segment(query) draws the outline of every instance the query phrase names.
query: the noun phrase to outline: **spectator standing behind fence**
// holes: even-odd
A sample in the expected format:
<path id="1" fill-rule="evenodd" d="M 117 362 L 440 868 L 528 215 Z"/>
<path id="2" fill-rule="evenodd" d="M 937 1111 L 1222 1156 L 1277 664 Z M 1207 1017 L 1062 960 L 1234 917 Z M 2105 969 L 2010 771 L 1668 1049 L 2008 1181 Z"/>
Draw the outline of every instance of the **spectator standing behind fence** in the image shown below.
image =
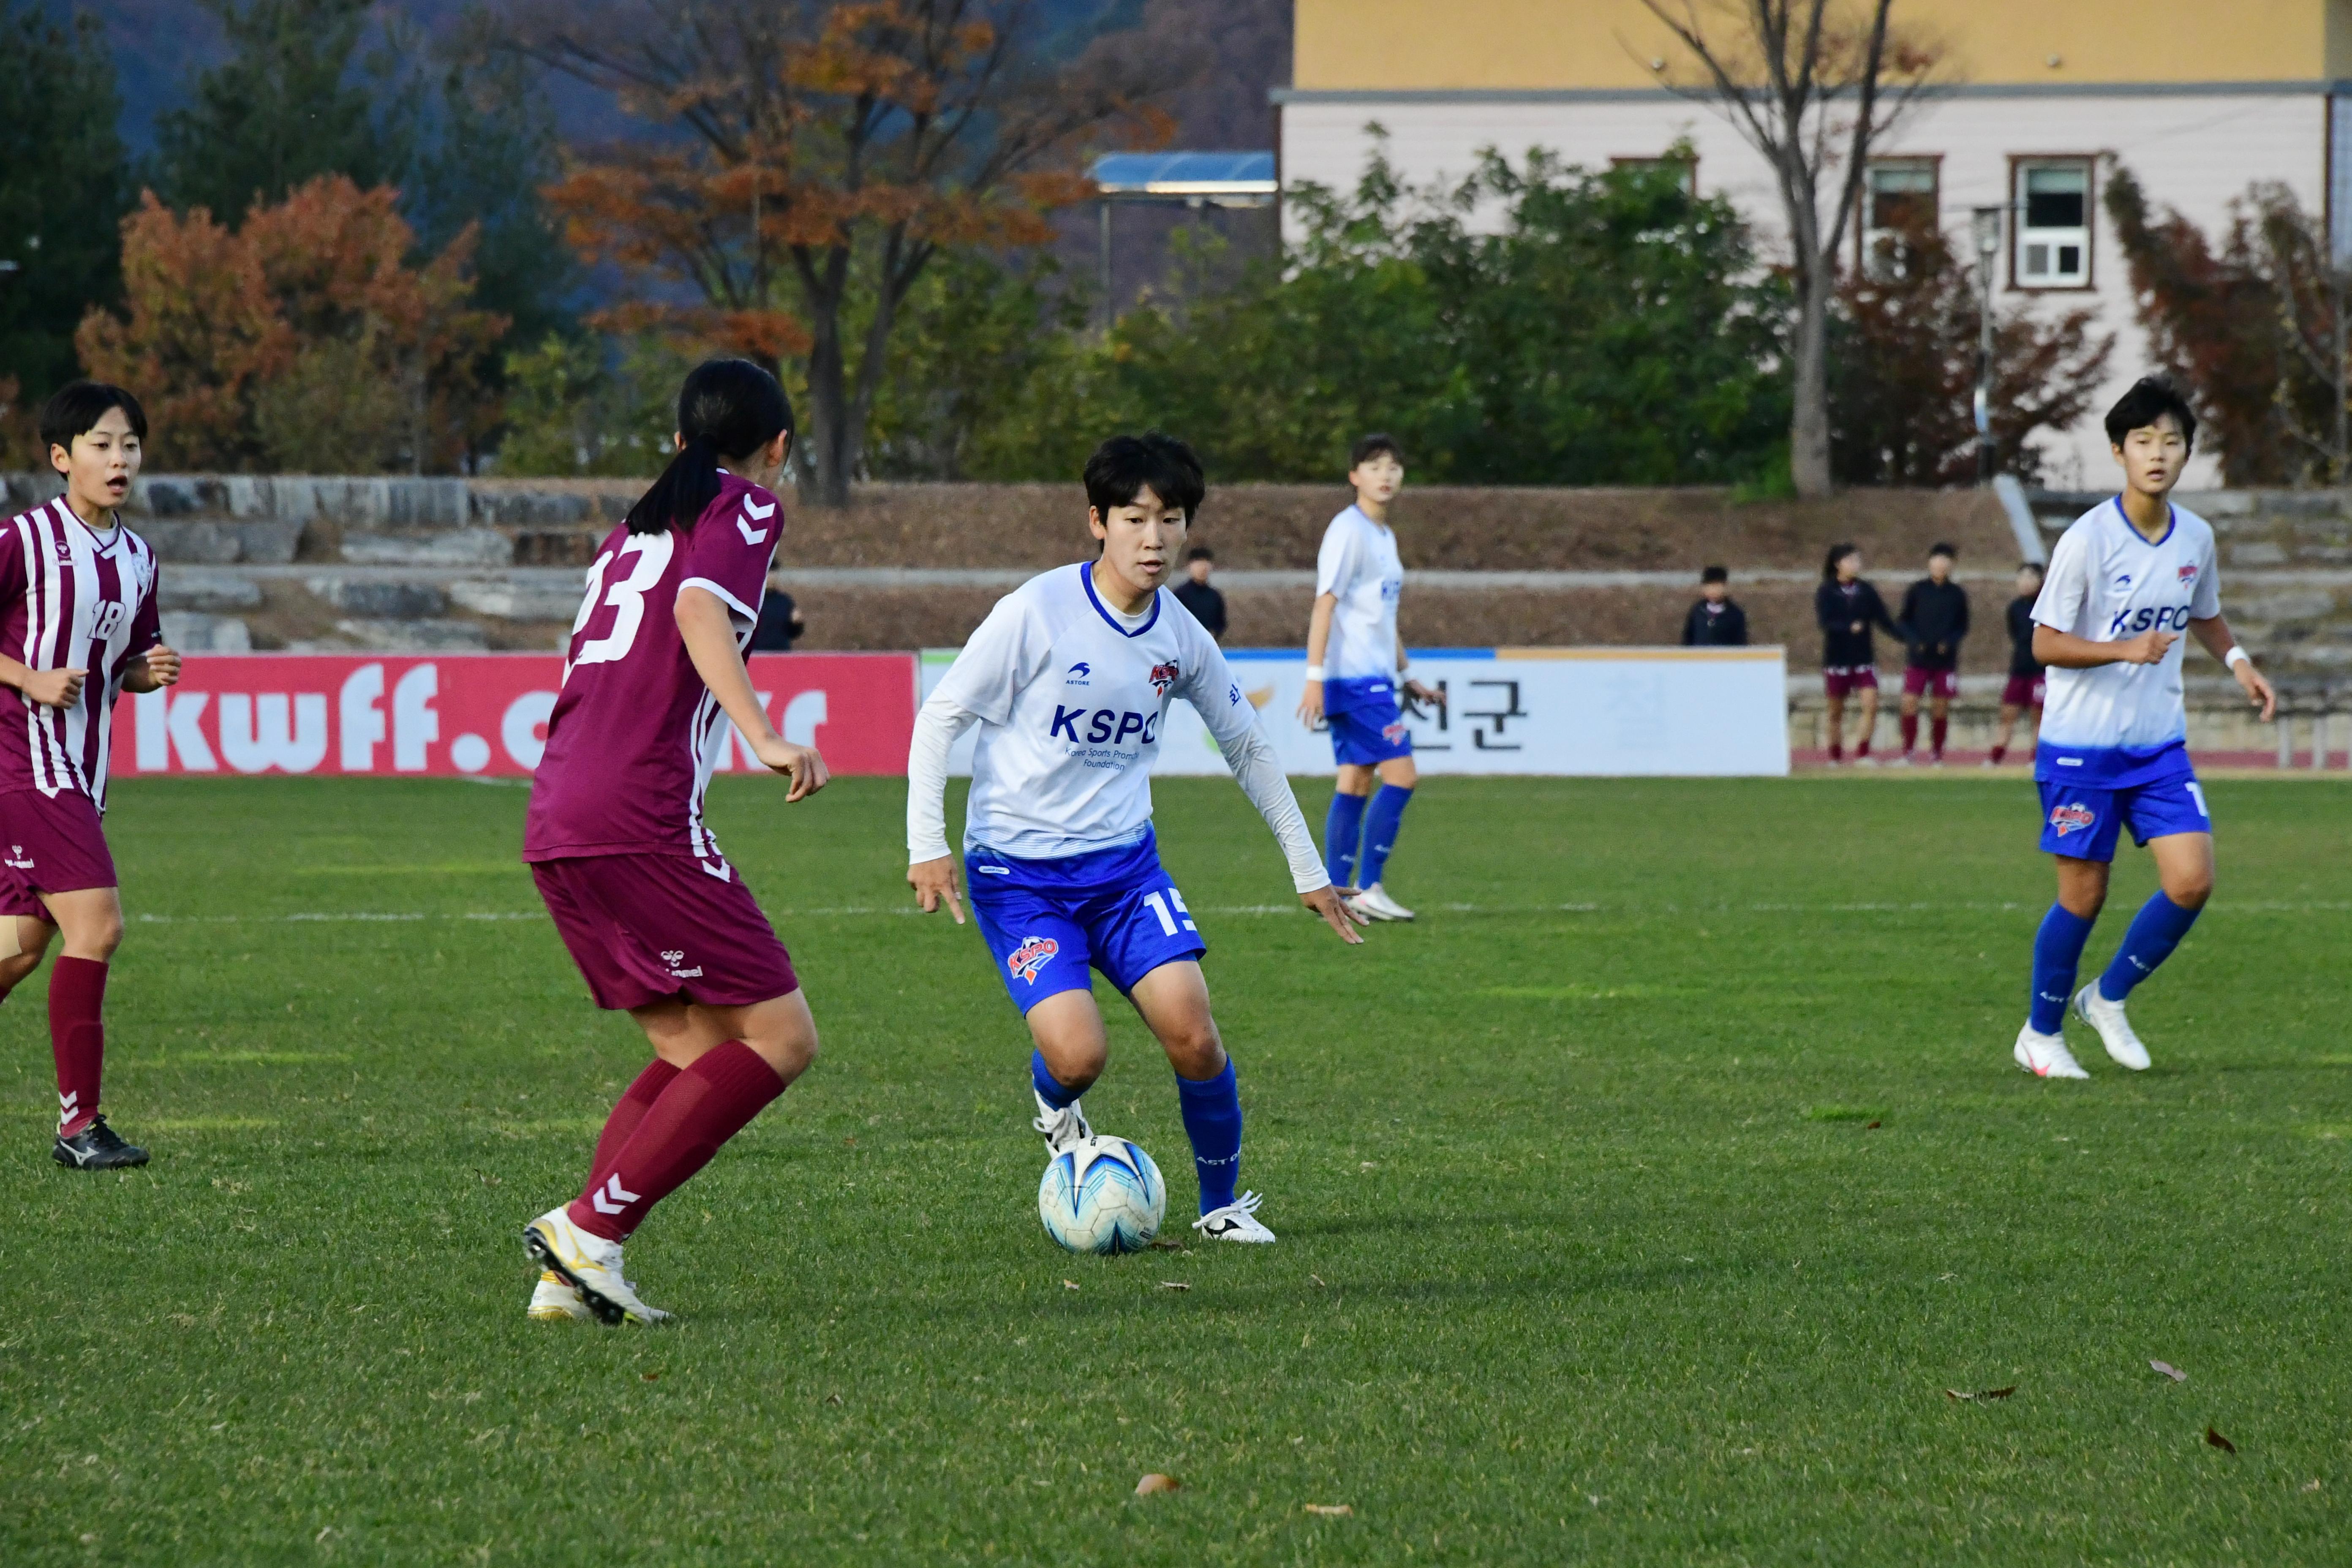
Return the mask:
<path id="1" fill-rule="evenodd" d="M 1174 586 L 1172 594 L 1214 639 L 1221 644 L 1227 628 L 1226 608 L 1222 594 L 1210 584 L 1213 560 L 1213 552 L 1205 546 L 1192 547 L 1187 557 L 1187 578 Z"/>
<path id="2" fill-rule="evenodd" d="M 790 652 L 794 640 L 805 634 L 805 624 L 792 595 L 782 587 L 782 572 L 772 569 L 768 575 L 751 647 L 751 652 Z"/>
<path id="3" fill-rule="evenodd" d="M 2037 738 L 2045 696 L 2045 667 L 2034 659 L 2032 608 L 2041 592 L 2045 572 L 2039 563 L 2021 563 L 2015 581 L 2019 595 L 2009 605 L 2006 617 L 2011 649 L 2008 678 L 2002 695 L 1998 735 L 1983 766 L 1997 766 L 2004 760 L 2018 718 L 2030 713 L 2025 745 L 2032 748 Z"/>
<path id="4" fill-rule="evenodd" d="M 1921 695 L 1927 695 L 1930 720 L 1930 763 L 1942 766 L 1948 733 L 1950 700 L 1957 694 L 1959 646 L 1970 626 L 1967 592 L 1950 577 L 1958 555 L 1955 547 L 1940 541 L 1930 548 L 1927 575 L 1908 588 L 1898 620 L 1907 650 L 1900 722 L 1903 750 L 1896 765 L 1910 766 L 1918 736 Z"/>
<path id="5" fill-rule="evenodd" d="M 1883 628 L 1891 636 L 1902 636 L 1873 584 L 1862 579 L 1863 557 L 1857 546 L 1843 542 L 1831 547 L 1824 561 L 1823 581 L 1816 592 L 1816 618 L 1824 637 L 1822 661 L 1830 762 L 1833 766 L 1843 762 L 1843 721 L 1846 696 L 1858 692 L 1863 709 L 1854 756 L 1857 765 L 1874 766 L 1869 754 L 1878 706 L 1878 690 L 1874 665 L 1874 628 Z"/>
<path id="6" fill-rule="evenodd" d="M 1702 571 L 1700 600 L 1693 605 L 1686 617 L 1681 640 L 1684 647 L 1745 647 L 1749 641 L 1744 610 L 1727 596 L 1727 568 L 1710 564 Z"/>

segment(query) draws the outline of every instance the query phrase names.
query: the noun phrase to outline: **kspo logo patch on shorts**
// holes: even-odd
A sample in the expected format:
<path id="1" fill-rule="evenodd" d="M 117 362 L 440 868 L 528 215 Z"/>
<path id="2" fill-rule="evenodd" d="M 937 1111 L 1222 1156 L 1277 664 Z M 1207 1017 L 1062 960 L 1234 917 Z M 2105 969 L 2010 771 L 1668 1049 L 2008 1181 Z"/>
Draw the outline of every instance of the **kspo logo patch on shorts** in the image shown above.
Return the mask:
<path id="1" fill-rule="evenodd" d="M 1385 725 L 1381 732 L 1384 741 L 1391 744 L 1400 743 L 1405 739 L 1407 731 L 1406 727 L 1401 721 Z"/>
<path id="2" fill-rule="evenodd" d="M 2062 839 L 2074 831 L 2089 829 L 2096 823 L 2095 814 L 2079 804 L 2063 804 L 2051 810 L 2049 824 Z"/>
<path id="3" fill-rule="evenodd" d="M 1052 938 L 1030 936 L 1006 960 L 1009 973 L 1034 985 L 1037 973 L 1058 953 L 1058 942 Z"/>

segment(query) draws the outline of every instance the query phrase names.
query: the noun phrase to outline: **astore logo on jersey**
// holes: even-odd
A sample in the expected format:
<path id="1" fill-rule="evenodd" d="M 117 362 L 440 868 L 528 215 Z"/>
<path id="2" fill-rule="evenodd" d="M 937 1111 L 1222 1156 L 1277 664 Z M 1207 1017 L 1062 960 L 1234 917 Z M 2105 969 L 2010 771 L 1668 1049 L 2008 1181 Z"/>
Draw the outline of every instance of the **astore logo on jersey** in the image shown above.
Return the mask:
<path id="1" fill-rule="evenodd" d="M 1058 953 L 1058 942 L 1053 938 L 1030 936 L 1006 959 L 1009 973 L 1034 986 L 1037 973 Z"/>
<path id="2" fill-rule="evenodd" d="M 1160 715 L 1107 709 L 1090 710 L 1083 706 L 1065 708 L 1057 703 L 1048 737 L 1064 736 L 1072 743 L 1122 744 L 1132 735 L 1137 737 L 1140 745 L 1151 745 L 1157 741 L 1156 727 Z M 1083 736 L 1078 730 L 1082 723 L 1088 725 Z"/>
<path id="3" fill-rule="evenodd" d="M 2095 814 L 2082 805 L 2070 803 L 2058 805 L 2050 814 L 2049 822 L 2058 837 L 2063 838 L 2073 832 L 2090 829 L 2095 823 Z"/>
<path id="4" fill-rule="evenodd" d="M 1066 684 L 1076 686 L 1087 686 L 1090 684 L 1088 678 L 1091 672 L 1090 665 L 1083 660 L 1071 665 L 1066 676 Z"/>

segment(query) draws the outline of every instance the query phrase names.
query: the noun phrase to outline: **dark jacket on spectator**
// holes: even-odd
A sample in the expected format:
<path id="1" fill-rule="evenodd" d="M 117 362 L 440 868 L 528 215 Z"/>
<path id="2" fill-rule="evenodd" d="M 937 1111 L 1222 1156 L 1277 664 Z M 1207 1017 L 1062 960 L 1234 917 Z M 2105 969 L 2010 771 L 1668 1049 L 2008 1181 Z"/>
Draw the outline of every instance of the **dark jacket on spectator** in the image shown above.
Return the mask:
<path id="1" fill-rule="evenodd" d="M 1937 671 L 1957 670 L 1960 643 L 1969 628 L 1967 592 L 1956 582 L 1948 580 L 1939 584 L 1929 577 L 1916 581 L 1907 591 L 1898 622 L 1907 647 L 1910 667 Z"/>
<path id="2" fill-rule="evenodd" d="M 1173 595 L 1215 639 L 1221 642 L 1227 627 L 1227 615 L 1222 594 L 1209 584 L 1195 582 L 1188 576 L 1172 587 Z"/>
<path id="3" fill-rule="evenodd" d="M 2036 600 L 2033 595 L 2020 595 L 2012 600 L 2006 612 L 2008 632 L 2011 642 L 2011 655 L 2009 672 L 2012 678 L 2041 679 L 2046 668 L 2033 658 L 2032 647 L 2035 623 L 2032 612 Z"/>
<path id="4" fill-rule="evenodd" d="M 794 638 L 804 632 L 793 598 L 782 590 L 770 586 L 761 599 L 751 648 L 754 652 L 789 652 Z"/>
<path id="5" fill-rule="evenodd" d="M 1891 619 L 1878 593 L 1869 582 L 1858 579 L 1848 584 L 1825 580 L 1817 590 L 1815 603 L 1817 622 L 1824 635 L 1822 663 L 1825 669 L 1864 668 L 1874 665 L 1874 627 L 1883 628 L 1891 636 L 1902 637 L 1902 632 Z M 1863 628 L 1858 632 L 1849 629 L 1858 621 Z"/>
<path id="6" fill-rule="evenodd" d="M 1717 604 L 1702 598 L 1694 604 L 1686 617 L 1682 637 L 1682 646 L 1747 646 L 1749 639 L 1744 611 L 1728 597 Z"/>

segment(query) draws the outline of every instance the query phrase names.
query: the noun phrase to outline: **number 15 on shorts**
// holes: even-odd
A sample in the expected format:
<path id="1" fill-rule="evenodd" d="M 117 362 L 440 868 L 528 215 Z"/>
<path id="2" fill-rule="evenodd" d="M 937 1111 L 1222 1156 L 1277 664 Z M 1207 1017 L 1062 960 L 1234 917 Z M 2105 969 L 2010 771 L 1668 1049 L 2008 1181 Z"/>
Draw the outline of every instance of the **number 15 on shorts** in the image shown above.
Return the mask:
<path id="1" fill-rule="evenodd" d="M 1171 883 L 1162 891 L 1155 891 L 1146 894 L 1143 900 L 1155 914 L 1165 935 L 1173 936 L 1179 933 L 1180 929 L 1184 931 L 1197 931 L 1197 926 L 1190 915 L 1180 891 Z"/>

